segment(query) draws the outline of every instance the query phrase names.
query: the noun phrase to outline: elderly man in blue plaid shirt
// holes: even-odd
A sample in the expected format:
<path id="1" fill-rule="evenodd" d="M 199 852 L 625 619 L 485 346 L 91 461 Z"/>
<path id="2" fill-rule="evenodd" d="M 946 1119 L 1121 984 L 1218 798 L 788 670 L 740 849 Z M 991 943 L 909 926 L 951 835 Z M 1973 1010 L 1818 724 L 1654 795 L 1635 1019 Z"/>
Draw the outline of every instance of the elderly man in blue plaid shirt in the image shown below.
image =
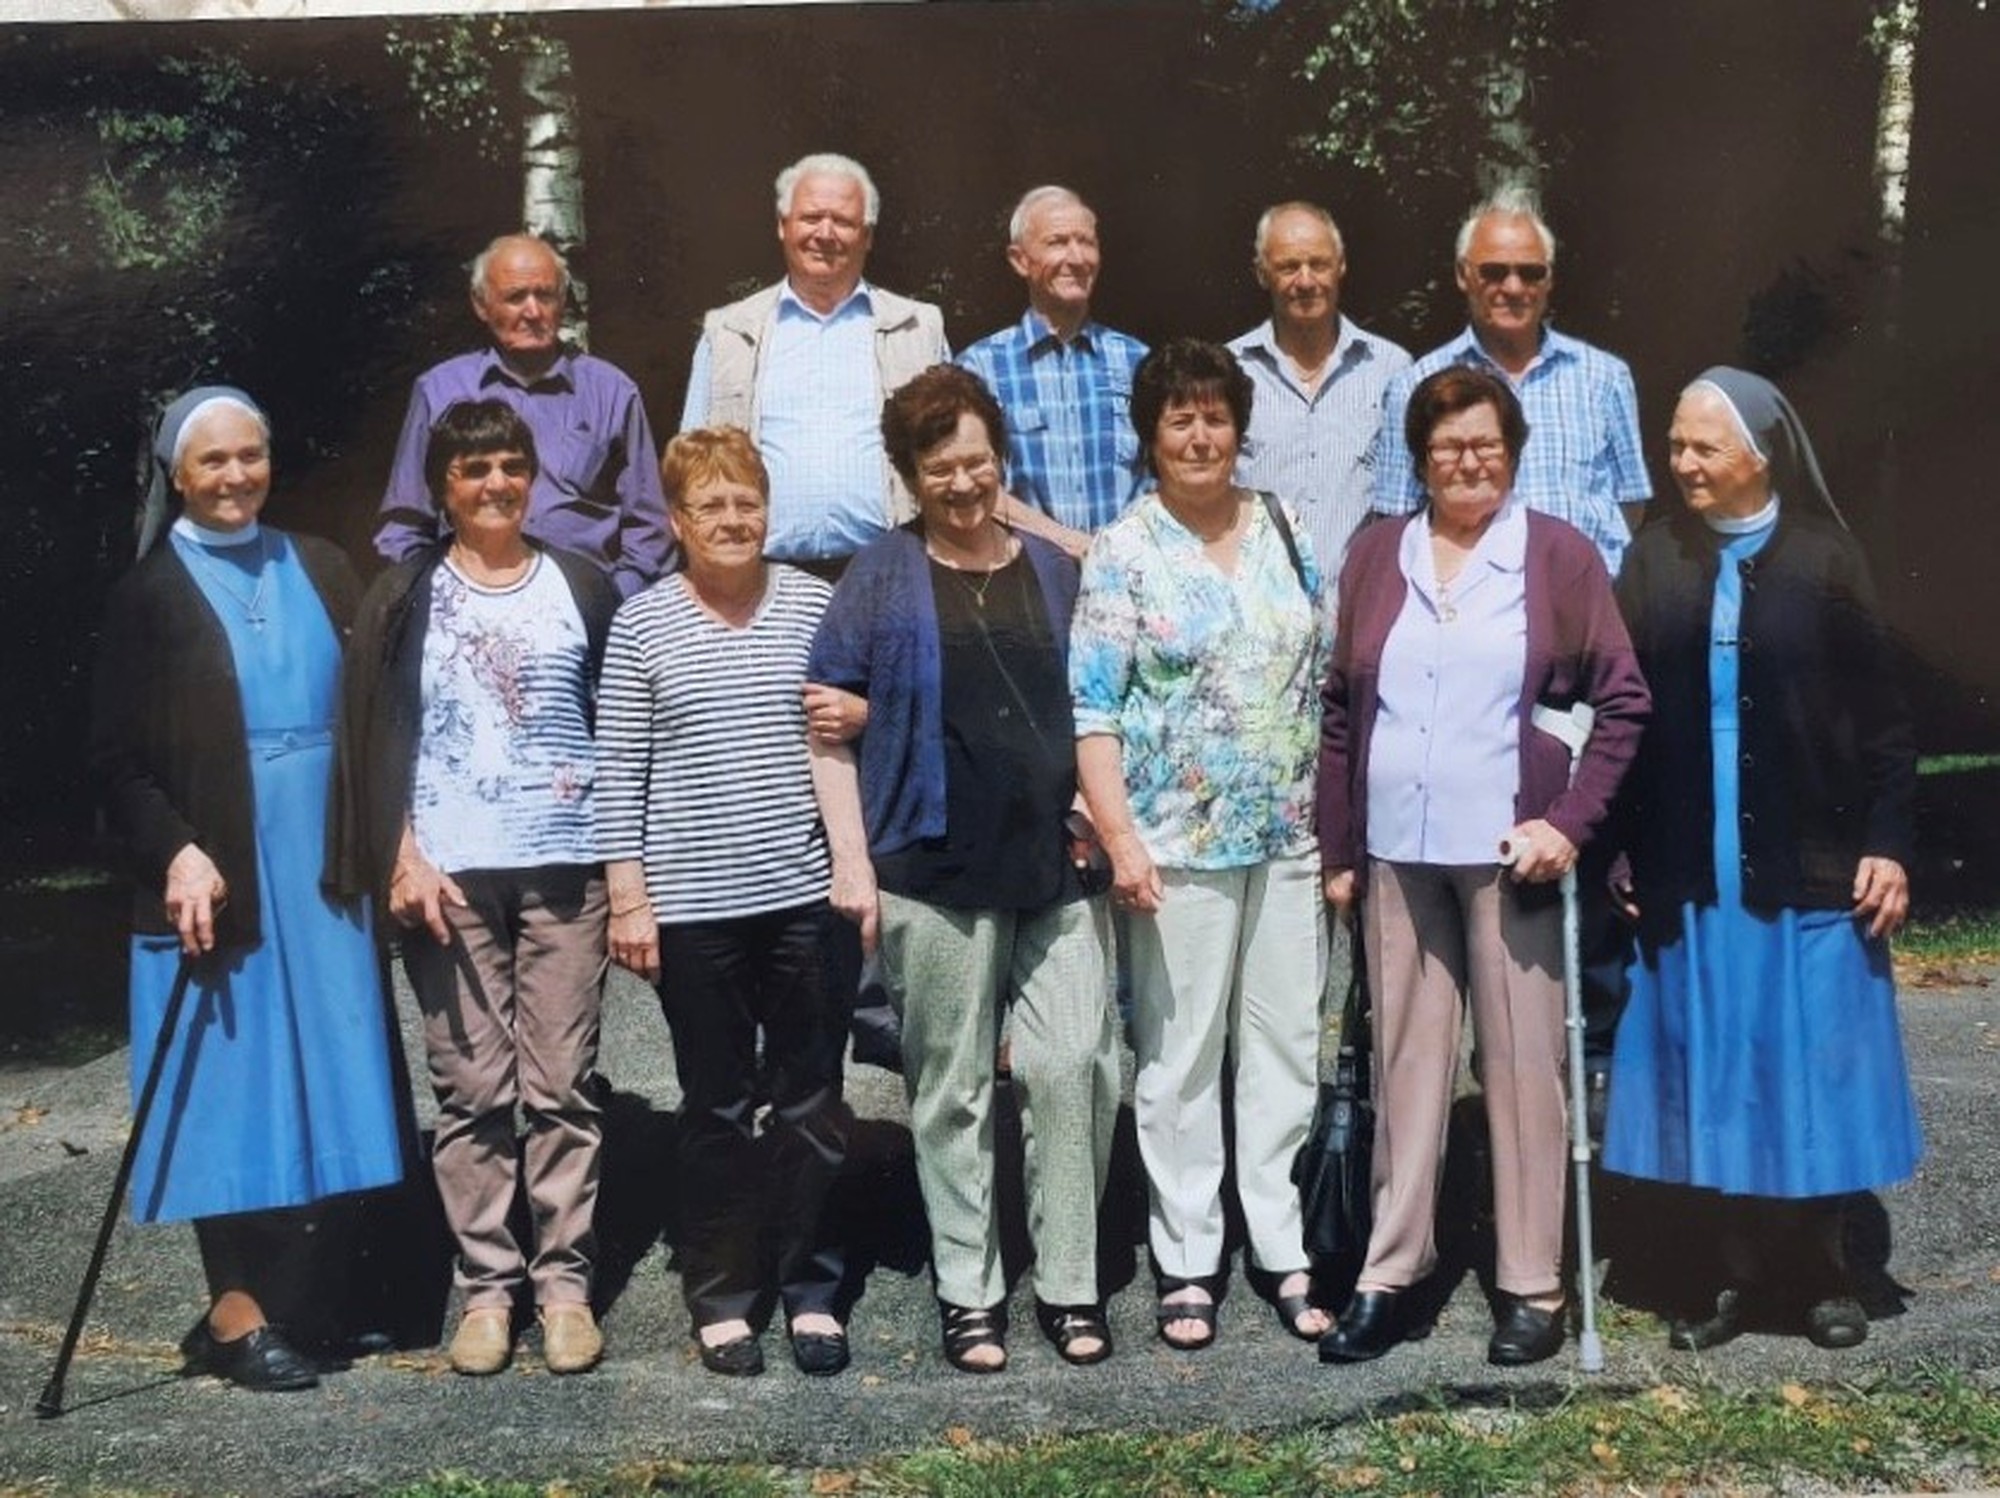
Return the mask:
<path id="1" fill-rule="evenodd" d="M 1566 520 L 1594 542 L 1614 578 L 1651 488 L 1642 456 L 1634 382 L 1625 361 L 1546 325 L 1554 277 L 1555 241 L 1531 193 L 1510 187 L 1475 207 L 1461 225 L 1456 248 L 1455 280 L 1467 299 L 1470 325 L 1460 336 L 1420 358 L 1388 388 L 1377 454 L 1373 509 L 1393 515 L 1419 509 L 1425 494 L 1403 439 L 1403 420 L 1411 392 L 1424 377 L 1455 363 L 1477 364 L 1509 380 L 1522 404 L 1531 432 L 1515 477 L 1514 490 L 1530 508 Z"/>
<path id="2" fill-rule="evenodd" d="M 1090 300 L 1102 262 L 1095 214 L 1072 190 L 1058 186 L 1041 186 L 1024 195 L 1010 219 L 1007 261 L 1026 283 L 1030 306 L 1021 321 L 961 351 L 956 362 L 981 377 L 1002 405 L 1009 429 L 1007 489 L 998 517 L 1012 526 L 1039 534 L 1081 557 L 1093 533 L 1121 513 L 1141 484 L 1140 446 L 1129 416 L 1132 373 L 1148 350 L 1139 340 L 1090 320 Z"/>

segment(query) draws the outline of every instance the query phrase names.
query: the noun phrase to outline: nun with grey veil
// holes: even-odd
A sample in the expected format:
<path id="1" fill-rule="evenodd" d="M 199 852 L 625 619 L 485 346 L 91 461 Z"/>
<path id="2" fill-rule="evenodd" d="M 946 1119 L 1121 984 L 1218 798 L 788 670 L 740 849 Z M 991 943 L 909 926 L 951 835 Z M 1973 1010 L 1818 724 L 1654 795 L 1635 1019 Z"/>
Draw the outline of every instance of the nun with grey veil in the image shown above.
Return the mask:
<path id="1" fill-rule="evenodd" d="M 162 1082 L 136 1151 L 131 1202 L 136 1221 L 193 1221 L 208 1285 L 209 1305 L 181 1345 L 189 1367 L 259 1391 L 311 1387 L 319 1371 L 282 1328 L 288 1313 L 306 1305 L 316 1202 L 397 1181 L 402 1168 L 385 1008 L 366 908 L 329 897 L 321 885 L 342 643 L 358 589 L 345 557 L 325 542 L 259 524 L 272 479 L 268 419 L 242 390 L 213 385 L 189 391 L 166 407 L 155 434 L 137 563 L 111 591 L 93 686 L 90 760 L 135 876 L 130 993 L 134 1092 L 160 1043 L 168 1048 Z M 169 995 L 185 963 L 190 985 L 172 1034 L 161 1035 Z"/>
<path id="2" fill-rule="evenodd" d="M 1802 1331 L 1822 1348 L 1853 1347 L 1869 1332 L 1846 1262 L 1843 1212 L 1852 1196 L 1908 1178 L 1922 1151 L 1896 1011 L 1888 941 L 1906 917 L 1916 757 L 1903 691 L 1863 554 L 1832 499 L 1799 416 L 1776 386 L 1753 373 L 1717 367 L 1683 390 L 1670 429 L 1671 468 L 1686 510 L 1641 532 L 1626 557 L 1616 591 L 1654 701 L 1654 716 L 1624 785 L 1615 824 L 1632 867 L 1624 902 L 1638 923 L 1629 1002 L 1617 1033 L 1603 1161 L 1607 1170 L 1671 1185 L 1680 1221 L 1703 1224 L 1688 1241 L 1714 1244 L 1716 1265 L 1669 1324 L 1671 1347 L 1708 1349 L 1750 1328 Z"/>

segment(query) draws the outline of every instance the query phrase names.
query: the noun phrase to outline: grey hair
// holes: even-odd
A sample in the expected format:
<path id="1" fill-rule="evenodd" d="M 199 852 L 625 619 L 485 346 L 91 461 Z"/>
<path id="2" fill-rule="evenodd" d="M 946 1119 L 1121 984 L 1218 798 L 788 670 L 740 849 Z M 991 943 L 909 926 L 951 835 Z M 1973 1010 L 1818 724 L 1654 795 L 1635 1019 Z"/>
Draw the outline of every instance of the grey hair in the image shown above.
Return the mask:
<path id="1" fill-rule="evenodd" d="M 1031 214 L 1040 207 L 1057 205 L 1074 206 L 1094 215 L 1094 211 L 1072 189 L 1054 184 L 1047 184 L 1030 189 L 1021 197 L 1009 218 L 1008 237 L 1011 244 L 1021 244 L 1027 231 Z"/>
<path id="2" fill-rule="evenodd" d="M 1338 253 L 1344 261 L 1344 239 L 1338 226 L 1329 211 L 1319 205 L 1303 200 L 1291 200 L 1272 205 L 1264 210 L 1257 220 L 1253 240 L 1253 260 L 1261 263 L 1271 226 L 1279 215 L 1287 213 L 1302 213 L 1320 223 L 1331 233 Z"/>
<path id="3" fill-rule="evenodd" d="M 871 228 L 878 222 L 881 196 L 867 170 L 853 158 L 838 153 L 822 152 L 807 155 L 780 171 L 774 182 L 776 209 L 779 218 L 788 216 L 798 182 L 808 175 L 827 175 L 847 178 L 860 186 L 864 199 L 864 223 Z"/>
<path id="4" fill-rule="evenodd" d="M 544 248 L 553 259 L 558 271 L 558 297 L 566 302 L 570 279 L 570 272 L 565 257 L 549 242 L 537 235 L 521 232 L 513 232 L 496 236 L 472 259 L 469 276 L 470 291 L 474 299 L 483 305 L 487 286 L 487 272 L 493 257 L 511 243 L 531 242 Z"/>
<path id="5" fill-rule="evenodd" d="M 1455 259 L 1463 262 L 1468 255 L 1472 238 L 1480 221 L 1489 216 L 1525 217 L 1529 219 L 1542 245 L 1545 257 L 1552 266 L 1556 260 L 1557 241 L 1542 215 L 1539 198 L 1531 188 L 1521 184 L 1511 184 L 1497 189 L 1469 212 L 1461 224 L 1456 240 Z"/>

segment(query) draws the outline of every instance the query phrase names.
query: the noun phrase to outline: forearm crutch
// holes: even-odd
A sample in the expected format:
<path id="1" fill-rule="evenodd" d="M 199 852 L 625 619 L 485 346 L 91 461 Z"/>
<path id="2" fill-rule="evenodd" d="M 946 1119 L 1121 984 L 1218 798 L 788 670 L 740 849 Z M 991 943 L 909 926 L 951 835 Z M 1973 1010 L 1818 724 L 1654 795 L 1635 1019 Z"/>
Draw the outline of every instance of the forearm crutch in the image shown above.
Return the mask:
<path id="1" fill-rule="evenodd" d="M 134 1107 L 132 1123 L 73 1311 L 49 1379 L 34 1408 L 38 1418 L 48 1419 L 62 1415 L 65 1380 L 99 1279 L 122 1202 L 129 1185 L 144 1128 L 165 1069 L 166 1060 L 196 964 L 196 958 L 183 954 L 172 986 L 146 1077 Z"/>
<path id="2" fill-rule="evenodd" d="M 1569 1084 L 1567 1091 L 1570 1116 L 1570 1154 L 1573 1170 L 1582 1323 L 1578 1341 L 1579 1366 L 1586 1372 L 1602 1371 L 1603 1353 L 1597 1326 L 1590 1170 L 1591 1150 L 1588 1128 L 1583 1009 L 1580 958 L 1580 915 L 1576 863 L 1561 875 L 1563 965 Z M 1563 743 L 1570 753 L 1570 776 L 1572 780 L 1595 721 L 1595 711 L 1588 703 L 1577 703 L 1565 712 L 1538 703 L 1532 710 L 1531 725 Z"/>

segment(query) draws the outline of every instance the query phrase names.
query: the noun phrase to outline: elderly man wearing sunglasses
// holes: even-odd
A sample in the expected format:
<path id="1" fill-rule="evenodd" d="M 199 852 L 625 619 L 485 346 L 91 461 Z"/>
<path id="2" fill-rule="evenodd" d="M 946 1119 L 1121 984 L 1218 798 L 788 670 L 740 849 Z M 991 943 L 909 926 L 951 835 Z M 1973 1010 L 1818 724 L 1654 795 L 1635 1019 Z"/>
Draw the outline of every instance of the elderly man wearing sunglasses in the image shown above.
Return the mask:
<path id="1" fill-rule="evenodd" d="M 1425 377 L 1453 364 L 1474 364 L 1506 378 L 1523 406 L 1530 433 L 1516 477 L 1515 491 L 1530 508 L 1566 520 L 1594 542 L 1614 578 L 1651 489 L 1642 454 L 1633 377 L 1623 360 L 1547 325 L 1557 245 L 1531 193 L 1508 187 L 1476 206 L 1462 223 L 1456 243 L 1455 280 L 1467 300 L 1469 326 L 1462 334 L 1418 359 L 1389 385 L 1375 455 L 1374 511 L 1386 514 L 1412 514 L 1424 504 L 1424 491 L 1401 438 L 1410 394 Z"/>

